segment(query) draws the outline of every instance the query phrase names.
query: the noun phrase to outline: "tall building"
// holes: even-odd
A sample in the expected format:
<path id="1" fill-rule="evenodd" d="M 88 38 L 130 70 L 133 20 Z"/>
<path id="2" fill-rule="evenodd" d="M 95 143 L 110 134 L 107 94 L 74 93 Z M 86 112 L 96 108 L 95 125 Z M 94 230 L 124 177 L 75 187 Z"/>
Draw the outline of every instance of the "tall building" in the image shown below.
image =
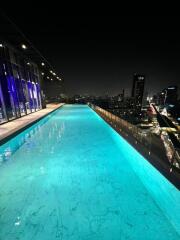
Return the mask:
<path id="1" fill-rule="evenodd" d="M 164 89 L 163 90 L 161 93 L 162 106 L 163 105 L 173 105 L 177 103 L 178 97 L 178 87 L 176 86 L 170 86 Z"/>
<path id="2" fill-rule="evenodd" d="M 138 74 L 134 74 L 133 79 L 132 95 L 131 95 L 135 102 L 135 107 L 140 108 L 141 108 L 142 104 L 143 97 L 144 91 L 145 80 L 145 76 L 143 75 Z"/>

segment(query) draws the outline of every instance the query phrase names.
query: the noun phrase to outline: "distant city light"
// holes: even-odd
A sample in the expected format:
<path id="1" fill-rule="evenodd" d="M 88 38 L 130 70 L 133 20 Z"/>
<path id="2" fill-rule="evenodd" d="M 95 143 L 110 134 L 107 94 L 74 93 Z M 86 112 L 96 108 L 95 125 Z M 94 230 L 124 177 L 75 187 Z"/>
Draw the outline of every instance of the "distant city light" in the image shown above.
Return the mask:
<path id="1" fill-rule="evenodd" d="M 168 116 L 167 110 L 168 109 L 164 108 L 161 113 L 162 115 L 167 116 Z"/>
<path id="2" fill-rule="evenodd" d="M 42 62 L 41 65 L 44 66 L 45 66 L 44 62 Z"/>
<path id="3" fill-rule="evenodd" d="M 50 73 L 53 73 L 52 69 L 51 71 L 50 69 Z"/>
<path id="4" fill-rule="evenodd" d="M 57 73 L 53 72 L 53 75 L 56 76 L 56 74 Z"/>
<path id="5" fill-rule="evenodd" d="M 27 65 L 30 65 L 30 62 L 27 62 Z"/>
<path id="6" fill-rule="evenodd" d="M 22 49 L 27 49 L 27 46 L 24 44 L 21 45 Z"/>
<path id="7" fill-rule="evenodd" d="M 44 72 L 40 73 L 43 75 L 44 75 Z"/>
<path id="8" fill-rule="evenodd" d="M 3 46 L 3 44 L 1 42 L 0 45 L 1 49 Z"/>
<path id="9" fill-rule="evenodd" d="M 51 80 L 52 81 L 53 81 L 52 77 Z"/>
<path id="10" fill-rule="evenodd" d="M 138 76 L 139 81 L 140 80 L 144 80 L 144 77 L 142 76 Z"/>
<path id="11" fill-rule="evenodd" d="M 47 79 L 49 79 L 49 76 L 47 76 Z"/>
<path id="12" fill-rule="evenodd" d="M 62 79 L 58 77 L 56 77 L 60 82 Z"/>
<path id="13" fill-rule="evenodd" d="M 153 99 L 153 97 L 147 97 L 147 101 L 152 101 Z"/>

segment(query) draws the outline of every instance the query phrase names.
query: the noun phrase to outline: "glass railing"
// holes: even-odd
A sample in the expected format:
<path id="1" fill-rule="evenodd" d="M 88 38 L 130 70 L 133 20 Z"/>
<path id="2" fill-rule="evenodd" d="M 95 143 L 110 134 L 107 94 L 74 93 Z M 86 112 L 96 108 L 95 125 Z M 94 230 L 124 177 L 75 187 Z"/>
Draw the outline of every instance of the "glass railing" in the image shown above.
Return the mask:
<path id="1" fill-rule="evenodd" d="M 161 136 L 156 135 L 152 132 L 146 132 L 134 125 L 109 112 L 95 105 L 91 104 L 88 105 L 94 110 L 104 119 L 109 123 L 121 134 L 126 138 L 129 142 L 138 147 L 143 146 L 143 152 L 144 152 L 149 155 L 154 155 L 168 166 L 170 171 L 172 171 L 172 168 L 179 169 L 180 169 L 180 156 L 179 151 L 177 151 L 169 141 L 169 144 L 167 148 L 168 141 L 164 141 Z"/>

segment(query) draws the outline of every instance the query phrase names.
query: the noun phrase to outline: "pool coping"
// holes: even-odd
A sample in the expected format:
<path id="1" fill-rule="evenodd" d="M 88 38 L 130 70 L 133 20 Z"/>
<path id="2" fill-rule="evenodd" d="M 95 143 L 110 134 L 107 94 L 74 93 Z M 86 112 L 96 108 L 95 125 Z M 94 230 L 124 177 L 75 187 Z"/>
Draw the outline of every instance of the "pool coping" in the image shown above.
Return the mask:
<path id="1" fill-rule="evenodd" d="M 134 139 L 130 136 L 129 135 L 127 136 L 124 132 L 120 131 L 119 130 L 115 125 L 102 116 L 94 109 L 89 105 L 90 108 L 99 116 L 112 128 L 122 137 L 140 154 L 153 166 L 167 179 L 179 190 L 180 190 L 180 170 L 178 171 L 177 169 L 173 169 L 171 173 L 169 170 L 169 167 L 167 163 L 164 162 L 154 154 L 152 152 L 150 156 L 143 145 L 137 144 L 136 145 Z"/>
<path id="2" fill-rule="evenodd" d="M 4 144 L 10 140 L 11 139 L 18 135 L 18 134 L 22 132 L 33 125 L 41 120 L 47 116 L 63 106 L 66 103 L 62 103 L 58 104 L 48 104 L 49 107 L 48 108 L 42 109 L 29 115 L 33 116 L 31 115 L 38 113 L 42 113 L 43 115 L 40 116 L 33 119 L 27 119 L 27 122 L 26 122 L 21 126 L 16 127 L 8 132 L 9 133 L 2 134 L 2 136 L 0 136 L 0 146 Z M 50 110 L 44 113 L 44 114 L 40 111 L 47 110 L 49 109 Z M 17 121 L 21 118 L 19 118 L 12 121 L 11 122 Z M 3 128 L 6 124 L 9 124 L 9 121 L 8 123 L 2 124 Z M 22 118 L 29 116 L 27 115 Z M 0 127 L 1 128 L 1 124 Z"/>

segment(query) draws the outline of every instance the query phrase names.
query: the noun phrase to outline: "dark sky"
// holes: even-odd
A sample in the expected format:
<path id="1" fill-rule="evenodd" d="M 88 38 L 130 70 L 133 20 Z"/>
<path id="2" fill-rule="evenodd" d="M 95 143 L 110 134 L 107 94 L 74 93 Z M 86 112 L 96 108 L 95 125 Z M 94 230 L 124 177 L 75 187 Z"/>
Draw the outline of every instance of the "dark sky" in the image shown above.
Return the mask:
<path id="1" fill-rule="evenodd" d="M 66 89 L 69 94 L 79 93 L 102 94 L 108 93 L 113 94 L 120 93 L 124 87 L 127 94 L 132 86 L 132 76 L 134 72 L 141 73 L 146 75 L 146 88 L 150 94 L 154 93 L 169 85 L 179 85 L 180 73 L 180 30 L 178 25 L 180 18 L 177 16 L 145 16 L 141 15 L 135 16 L 116 16 L 80 15 L 76 16 L 70 15 L 63 16 L 60 11 L 58 14 L 51 9 L 42 9 L 29 8 L 25 11 L 16 11 L 8 12 L 8 16 L 22 29 L 25 34 L 51 63 L 64 78 Z"/>

